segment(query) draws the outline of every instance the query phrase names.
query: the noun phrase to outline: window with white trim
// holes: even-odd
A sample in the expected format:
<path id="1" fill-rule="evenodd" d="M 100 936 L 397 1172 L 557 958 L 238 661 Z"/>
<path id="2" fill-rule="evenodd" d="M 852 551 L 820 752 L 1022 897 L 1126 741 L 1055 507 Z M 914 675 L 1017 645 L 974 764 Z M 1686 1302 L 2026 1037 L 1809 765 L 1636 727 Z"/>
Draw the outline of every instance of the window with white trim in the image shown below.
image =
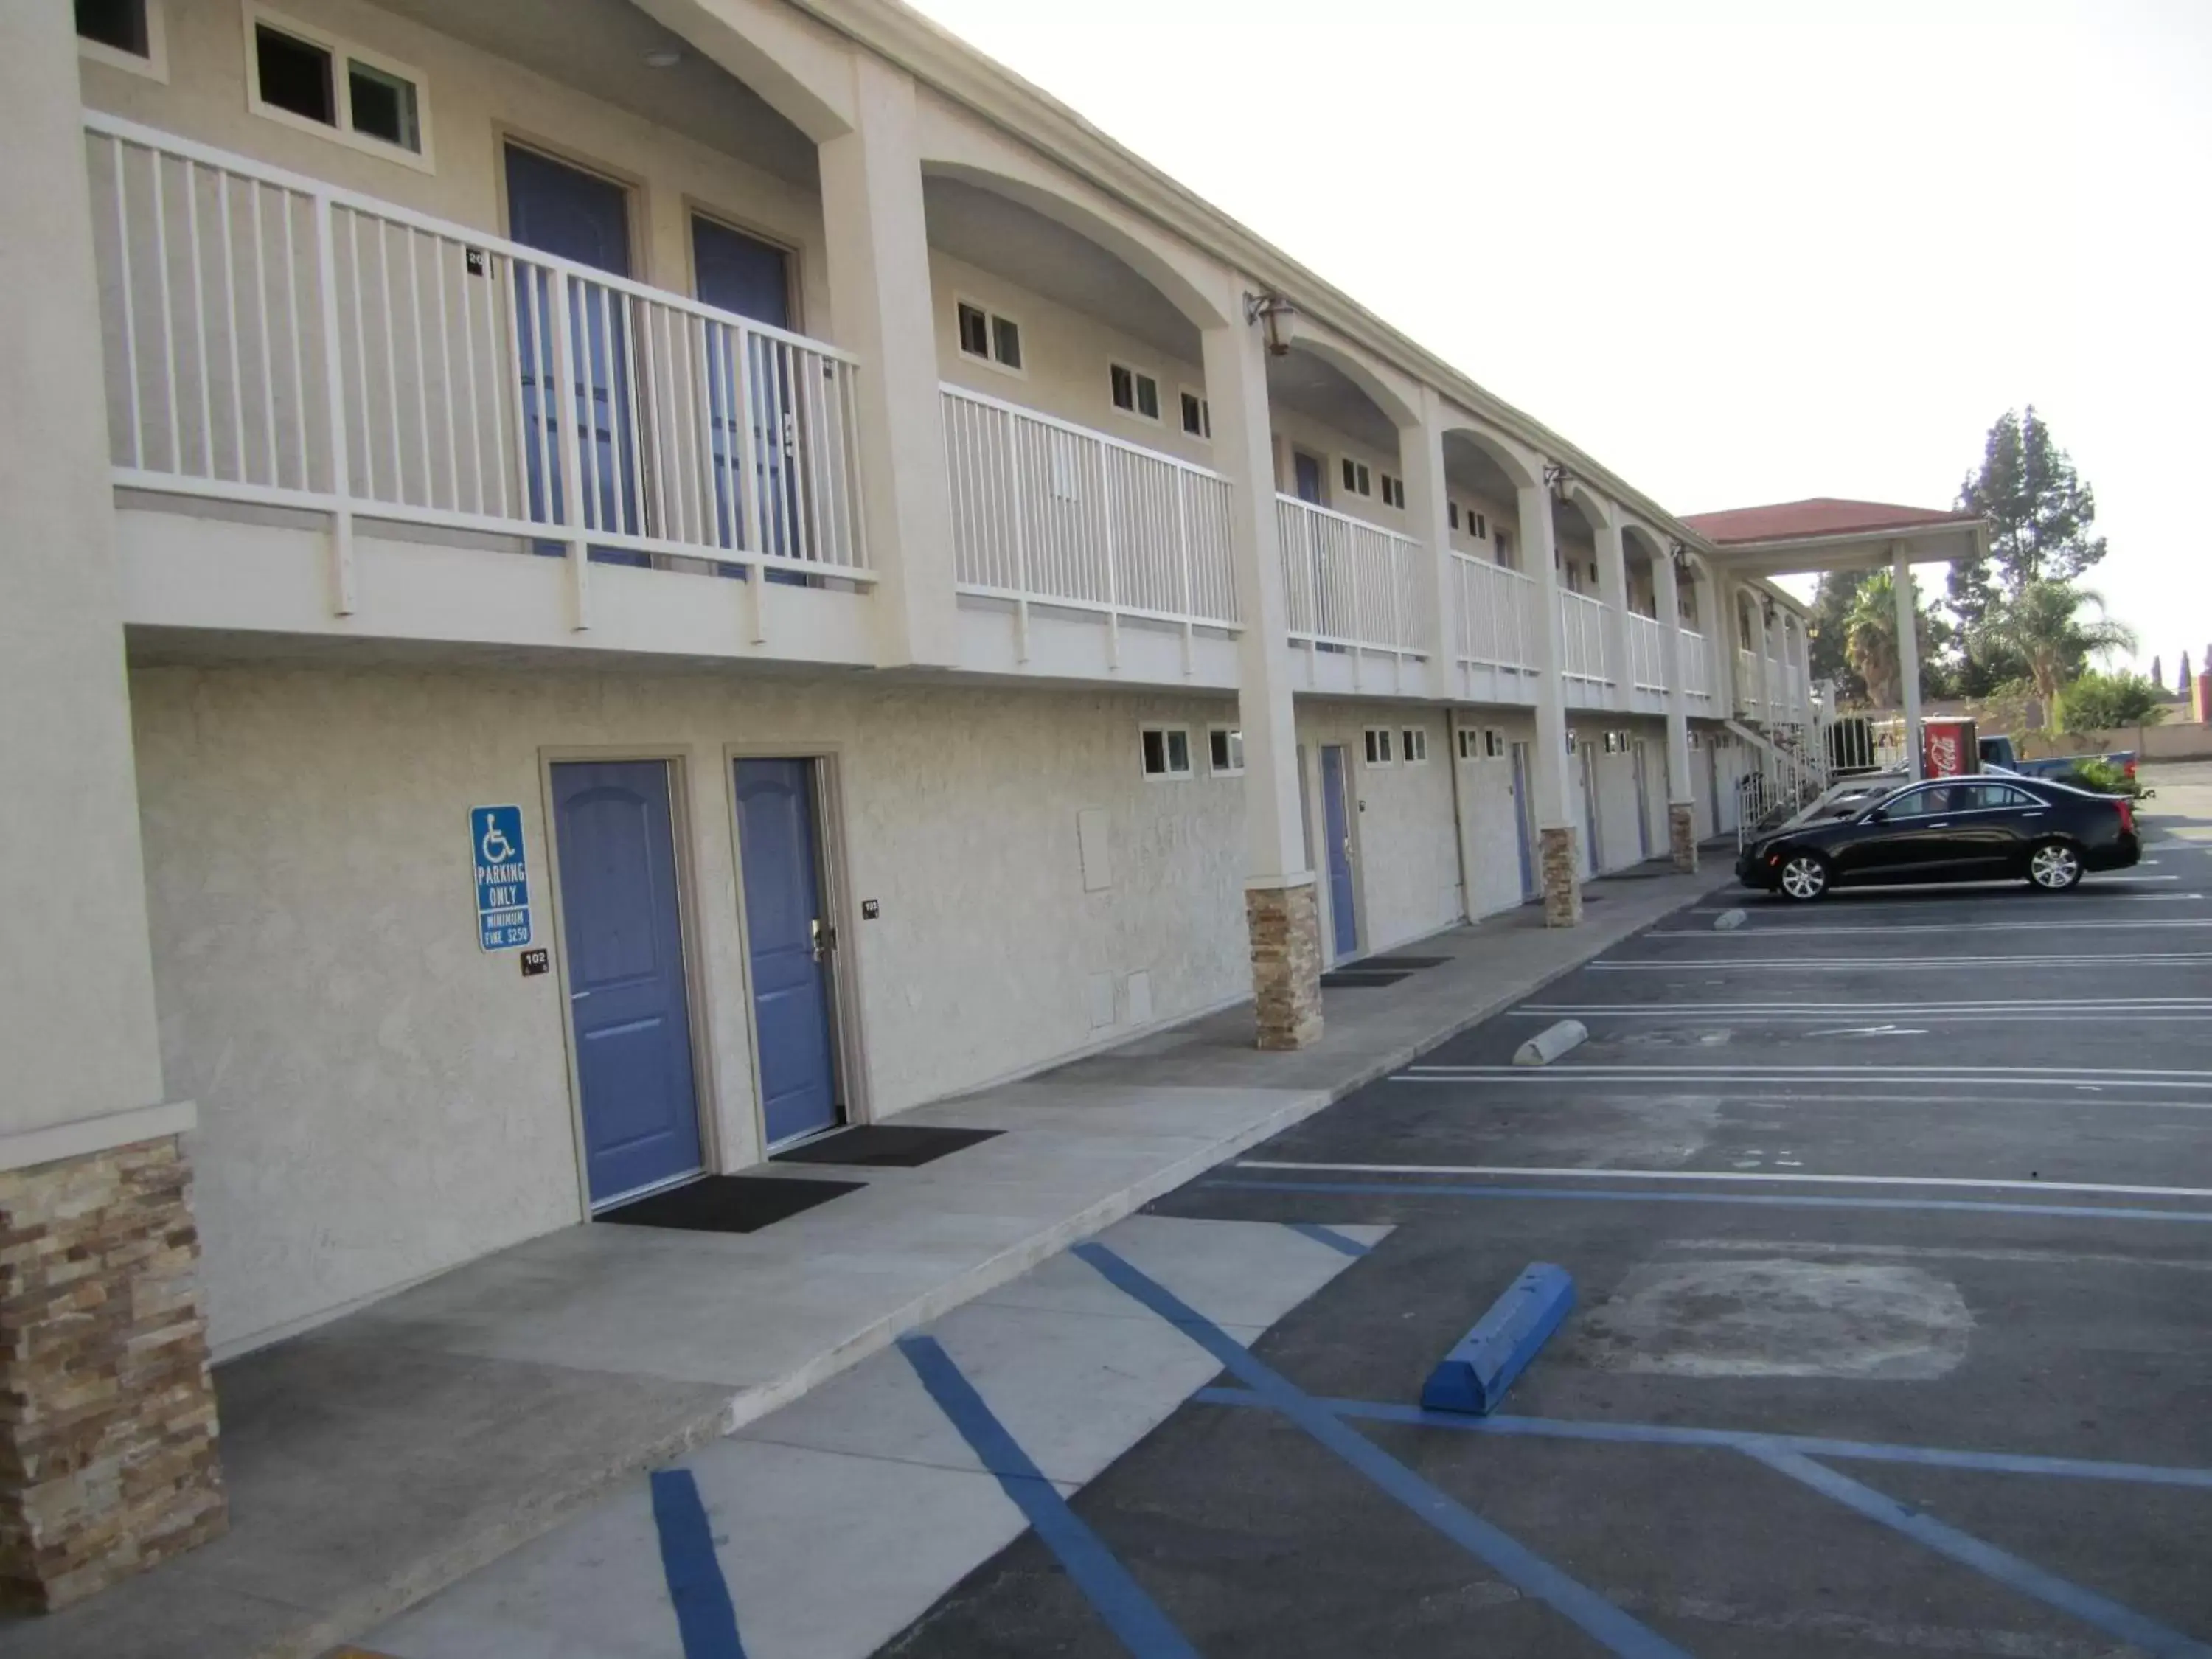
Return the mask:
<path id="1" fill-rule="evenodd" d="M 1461 728 L 1457 733 L 1457 756 L 1462 762 L 1480 757 L 1480 732 L 1474 728 Z"/>
<path id="2" fill-rule="evenodd" d="M 1504 732 L 1498 728 L 1486 728 L 1483 732 L 1484 750 L 1486 758 L 1504 758 L 1508 751 L 1508 743 Z"/>
<path id="3" fill-rule="evenodd" d="M 1148 779 L 1188 779 L 1193 775 L 1189 734 L 1184 727 L 1146 727 L 1140 730 L 1140 752 L 1143 774 Z"/>
<path id="4" fill-rule="evenodd" d="M 1385 505 L 1401 510 L 1406 507 L 1403 480 L 1386 472 L 1380 475 L 1381 497 Z"/>
<path id="5" fill-rule="evenodd" d="M 1209 773 L 1215 776 L 1238 776 L 1244 772 L 1244 747 L 1241 729 L 1212 726 L 1208 731 Z"/>
<path id="6" fill-rule="evenodd" d="M 1211 441 L 1210 404 L 1204 396 L 1185 388 L 1180 394 L 1182 428 L 1187 435 L 1203 441 Z"/>
<path id="7" fill-rule="evenodd" d="M 274 12 L 251 6 L 246 10 L 248 107 L 258 114 L 425 168 L 429 153 L 428 116 L 420 72 Z"/>
<path id="8" fill-rule="evenodd" d="M 1407 765 L 1422 765 L 1427 763 L 1426 731 L 1423 728 L 1403 728 L 1401 733 L 1401 752 Z"/>
<path id="9" fill-rule="evenodd" d="M 956 317 L 958 349 L 963 356 L 1016 374 L 1024 374 L 1024 356 L 1021 325 L 1017 320 L 970 301 L 956 300 Z"/>
<path id="10" fill-rule="evenodd" d="M 1341 475 L 1346 491 L 1363 496 L 1370 496 L 1373 494 L 1370 470 L 1366 465 L 1347 457 L 1341 459 Z"/>
<path id="11" fill-rule="evenodd" d="M 1449 528 L 1456 532 L 1461 527 L 1461 511 L 1458 502 L 1455 501 L 1448 501 L 1448 514 Z"/>
<path id="12" fill-rule="evenodd" d="M 167 78 L 161 0 L 75 0 L 75 24 L 82 56 L 161 80 Z"/>
<path id="13" fill-rule="evenodd" d="M 1473 536 L 1478 540 L 1487 540 L 1489 534 L 1486 514 L 1470 510 Z"/>
<path id="14" fill-rule="evenodd" d="M 1123 363 L 1109 363 L 1109 394 L 1114 408 L 1144 420 L 1158 423 L 1160 417 L 1159 391 L 1157 378 Z"/>
<path id="15" fill-rule="evenodd" d="M 1365 761 L 1370 766 L 1389 766 L 1395 763 L 1393 757 L 1394 740 L 1390 728 L 1367 728 L 1364 733 Z"/>

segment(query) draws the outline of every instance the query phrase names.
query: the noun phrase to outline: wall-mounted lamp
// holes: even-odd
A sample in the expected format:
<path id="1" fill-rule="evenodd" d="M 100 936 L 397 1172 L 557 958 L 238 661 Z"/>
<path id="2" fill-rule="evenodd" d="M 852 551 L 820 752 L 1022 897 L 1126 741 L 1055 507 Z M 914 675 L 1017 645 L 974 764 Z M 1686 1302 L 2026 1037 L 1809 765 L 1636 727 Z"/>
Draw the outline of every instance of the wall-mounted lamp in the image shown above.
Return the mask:
<path id="1" fill-rule="evenodd" d="M 1687 580 L 1692 575 L 1692 567 L 1688 551 L 1684 544 L 1677 540 L 1672 540 L 1669 546 L 1670 557 L 1678 578 Z"/>
<path id="2" fill-rule="evenodd" d="M 1774 599 L 1771 596 L 1765 599 L 1763 611 L 1764 621 L 1770 627 L 1775 623 L 1778 614 L 1778 606 Z"/>
<path id="3" fill-rule="evenodd" d="M 1245 309 L 1248 324 L 1257 321 L 1261 326 L 1267 351 L 1273 356 L 1286 356 L 1291 349 L 1292 330 L 1297 313 L 1294 307 L 1279 294 L 1269 293 L 1245 295 Z"/>
<path id="4" fill-rule="evenodd" d="M 1568 488 L 1574 482 L 1573 476 L 1562 464 L 1547 463 L 1544 469 L 1544 481 L 1554 500 L 1564 501 L 1566 498 Z"/>

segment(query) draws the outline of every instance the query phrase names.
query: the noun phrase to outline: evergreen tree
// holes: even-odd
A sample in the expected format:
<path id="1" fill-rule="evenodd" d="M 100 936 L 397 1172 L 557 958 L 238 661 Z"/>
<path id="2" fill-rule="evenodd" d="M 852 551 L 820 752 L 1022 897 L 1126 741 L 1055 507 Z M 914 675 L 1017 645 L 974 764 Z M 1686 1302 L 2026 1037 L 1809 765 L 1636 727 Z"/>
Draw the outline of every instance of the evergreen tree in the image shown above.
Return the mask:
<path id="1" fill-rule="evenodd" d="M 2181 653 L 2179 678 L 2178 690 L 2184 698 L 2187 698 L 2190 695 L 2193 683 L 2189 653 L 2185 650 Z"/>
<path id="2" fill-rule="evenodd" d="M 1854 702 L 1866 701 L 1867 687 L 1848 657 L 1847 623 L 1858 594 L 1871 573 L 1864 571 L 1838 571 L 1822 574 L 1819 579 L 1813 616 L 1809 623 L 1811 646 L 1809 661 L 1811 677 L 1816 681 L 1833 681 L 1839 697 Z"/>
<path id="3" fill-rule="evenodd" d="M 1979 629 L 1994 606 L 2039 580 L 2069 581 L 2103 559 L 2106 550 L 2106 538 L 2094 534 L 2095 498 L 2031 404 L 2023 411 L 2007 411 L 1989 430 L 1981 468 L 1963 481 L 1958 500 L 1960 509 L 1980 514 L 1990 522 L 1990 556 L 1954 565 L 1948 580 L 1948 601 L 1962 628 L 1970 633 Z"/>
<path id="4" fill-rule="evenodd" d="M 2162 667 L 2162 657 L 2154 654 L 2151 665 L 2148 677 L 2153 684 L 2158 687 L 2162 693 L 2165 688 Z"/>

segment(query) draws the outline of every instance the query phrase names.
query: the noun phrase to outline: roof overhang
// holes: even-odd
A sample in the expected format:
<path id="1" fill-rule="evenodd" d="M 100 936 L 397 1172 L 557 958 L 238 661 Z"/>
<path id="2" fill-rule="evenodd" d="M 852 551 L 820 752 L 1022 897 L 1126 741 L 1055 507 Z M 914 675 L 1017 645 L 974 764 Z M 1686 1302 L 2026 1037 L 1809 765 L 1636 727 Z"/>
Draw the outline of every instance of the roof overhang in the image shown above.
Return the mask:
<path id="1" fill-rule="evenodd" d="M 1717 566 L 1740 576 L 1771 576 L 1890 567 L 1901 556 L 1911 564 L 1954 562 L 1986 556 L 1990 546 L 1988 521 L 1977 519 L 1752 541 L 1711 544 L 1710 559 Z"/>

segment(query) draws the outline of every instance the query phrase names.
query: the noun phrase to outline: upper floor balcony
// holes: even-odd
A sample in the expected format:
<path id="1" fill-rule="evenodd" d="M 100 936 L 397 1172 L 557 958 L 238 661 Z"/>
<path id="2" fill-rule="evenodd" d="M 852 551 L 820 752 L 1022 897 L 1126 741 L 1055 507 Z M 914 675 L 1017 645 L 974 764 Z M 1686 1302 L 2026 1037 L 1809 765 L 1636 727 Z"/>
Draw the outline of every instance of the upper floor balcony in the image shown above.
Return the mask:
<path id="1" fill-rule="evenodd" d="M 763 588 L 816 589 L 792 654 L 865 659 L 866 636 L 854 604 L 873 581 L 860 489 L 854 392 L 860 365 L 834 346 L 506 240 L 97 112 L 86 116 L 115 481 L 127 501 L 209 501 L 256 510 L 255 533 L 224 537 L 246 568 L 210 567 L 206 541 L 167 544 L 155 583 L 176 607 L 160 620 L 283 627 L 359 617 L 363 629 L 533 644 L 592 630 L 609 645 L 651 631 L 661 649 L 726 649 L 766 640 L 785 604 Z M 482 562 L 501 553 L 527 560 L 495 598 Z M 325 530 L 328 556 L 314 559 L 300 531 Z M 697 584 L 717 576 L 744 581 L 720 592 Z"/>

